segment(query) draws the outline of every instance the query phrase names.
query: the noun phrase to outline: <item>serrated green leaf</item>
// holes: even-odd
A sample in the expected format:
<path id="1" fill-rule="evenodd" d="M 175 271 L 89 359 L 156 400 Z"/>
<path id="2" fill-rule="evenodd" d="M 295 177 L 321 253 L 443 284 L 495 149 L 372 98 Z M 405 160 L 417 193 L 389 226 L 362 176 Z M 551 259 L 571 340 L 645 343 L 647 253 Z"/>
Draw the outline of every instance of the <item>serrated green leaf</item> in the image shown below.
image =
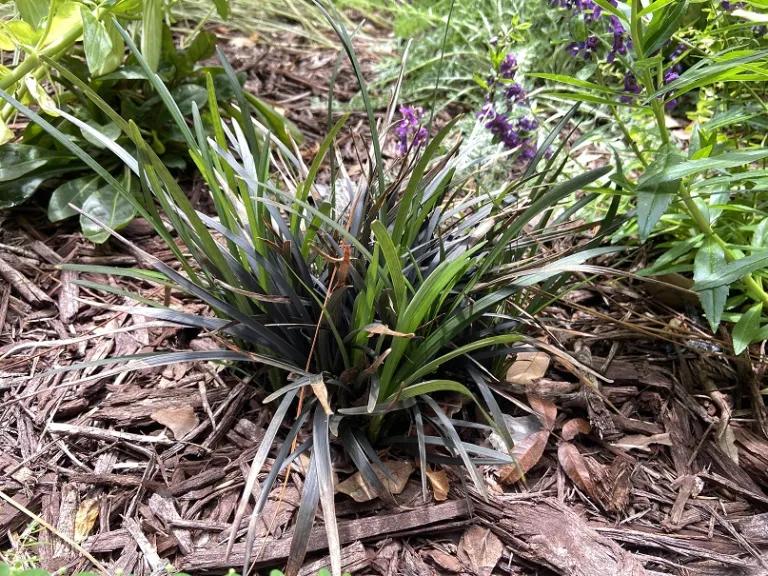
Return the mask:
<path id="1" fill-rule="evenodd" d="M 694 261 L 694 278 L 696 282 L 709 278 L 721 272 L 726 267 L 726 261 L 723 249 L 713 239 L 708 239 L 698 251 Z M 717 328 L 721 320 L 723 311 L 726 304 L 729 292 L 728 284 L 699 292 L 701 303 L 713 333 Z"/>
<path id="2" fill-rule="evenodd" d="M 97 191 L 102 184 L 100 177 L 96 174 L 68 181 L 55 189 L 51 196 L 48 207 L 48 217 L 51 222 L 56 222 L 78 214 L 75 210 L 68 205 L 71 204 L 81 209 L 87 198 L 92 194 Z"/>
<path id="3" fill-rule="evenodd" d="M 748 309 L 741 317 L 733 328 L 732 336 L 734 349 L 735 354 L 739 354 L 745 350 L 755 337 L 759 331 L 763 303 L 759 302 Z"/>

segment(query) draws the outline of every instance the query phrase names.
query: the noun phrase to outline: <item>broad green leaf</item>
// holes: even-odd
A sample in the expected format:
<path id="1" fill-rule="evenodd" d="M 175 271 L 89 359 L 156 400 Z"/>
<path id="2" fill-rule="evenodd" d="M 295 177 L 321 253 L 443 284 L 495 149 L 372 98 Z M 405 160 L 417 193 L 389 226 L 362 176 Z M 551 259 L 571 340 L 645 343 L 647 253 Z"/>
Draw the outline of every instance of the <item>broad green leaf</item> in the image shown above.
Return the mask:
<path id="1" fill-rule="evenodd" d="M 724 251 L 714 240 L 708 239 L 698 251 L 694 261 L 694 280 L 698 282 L 716 275 L 726 267 L 726 261 Z M 723 311 L 725 307 L 729 292 L 728 284 L 699 292 L 699 297 L 713 333 L 717 328 L 721 320 Z"/>
<path id="2" fill-rule="evenodd" d="M 192 107 L 193 103 L 197 104 L 198 108 L 201 109 L 207 104 L 208 98 L 207 90 L 203 87 L 195 84 L 184 84 L 173 90 L 171 94 L 183 116 L 188 116 L 192 114 Z"/>
<path id="3" fill-rule="evenodd" d="M 185 54 L 190 63 L 193 64 L 211 57 L 215 53 L 216 39 L 216 35 L 208 31 L 202 31 L 197 34 L 192 42 L 185 51 Z"/>
<path id="4" fill-rule="evenodd" d="M 695 283 L 692 289 L 698 292 L 726 285 L 729 285 L 739 280 L 745 276 L 768 266 L 768 252 L 764 251 L 754 253 L 750 256 L 736 260 L 727 264 L 719 271 Z"/>
<path id="5" fill-rule="evenodd" d="M 680 178 L 674 179 L 665 179 L 667 174 L 684 159 L 674 144 L 667 144 L 659 149 L 653 162 L 643 175 L 638 179 L 637 194 L 637 213 L 639 233 L 642 241 L 646 240 L 652 232 L 656 224 L 663 215 L 675 197 L 680 184 Z"/>
<path id="6" fill-rule="evenodd" d="M 92 194 L 97 191 L 102 184 L 99 175 L 95 174 L 68 181 L 55 189 L 51 196 L 48 207 L 48 217 L 51 222 L 56 222 L 78 214 L 75 210 L 68 205 L 71 204 L 81 209 L 87 198 Z"/>
<path id="7" fill-rule="evenodd" d="M 16 0 L 15 5 L 22 19 L 31 25 L 34 29 L 38 28 L 42 20 L 48 15 L 50 2 L 49 0 Z"/>
<path id="8" fill-rule="evenodd" d="M 136 212 L 130 202 L 117 190 L 110 186 L 105 186 L 90 195 L 83 204 L 82 210 L 105 224 L 114 230 L 118 230 L 128 224 L 134 217 Z M 80 220 L 82 230 L 87 238 L 97 244 L 102 243 L 109 238 L 110 233 L 82 214 Z"/>
<path id="9" fill-rule="evenodd" d="M 141 53 L 147 65 L 152 72 L 157 72 L 162 52 L 163 18 L 163 0 L 143 0 L 142 12 L 143 12 L 141 39 Z"/>
<path id="10" fill-rule="evenodd" d="M 81 16 L 80 11 L 82 4 L 69 0 L 58 3 L 50 29 L 44 42 L 45 46 L 57 40 L 81 23 Z"/>
<path id="11" fill-rule="evenodd" d="M 11 20 L 0 25 L 0 50 L 12 51 L 15 50 L 17 44 L 33 45 L 38 41 L 39 34 L 29 23 L 22 20 Z"/>
<path id="12" fill-rule="evenodd" d="M 109 0 L 102 5 L 110 10 L 115 16 L 138 16 L 141 12 L 143 5 L 143 0 Z"/>
<path id="13" fill-rule="evenodd" d="M 50 115 L 55 117 L 59 116 L 54 101 L 44 88 L 40 84 L 32 74 L 25 76 L 24 83 L 31 98 L 39 105 L 40 109 Z"/>
<path id="14" fill-rule="evenodd" d="M 122 61 L 125 46 L 122 38 L 113 23 L 109 20 L 103 23 L 95 18 L 89 10 L 84 7 L 80 10 L 84 28 L 84 49 L 89 71 L 94 78 L 112 72 L 117 69 Z"/>
<path id="15" fill-rule="evenodd" d="M 6 182 L 0 182 L 0 209 L 5 208 L 10 208 L 21 204 L 33 195 L 44 182 L 52 177 L 50 171 L 45 171 L 44 173 L 26 176 Z"/>
<path id="16" fill-rule="evenodd" d="M 93 120 L 89 120 L 86 124 L 98 132 L 102 136 L 109 141 L 114 142 L 119 138 L 122 132 L 118 126 L 111 121 L 104 125 L 101 125 Z M 81 129 L 82 136 L 89 142 L 98 148 L 103 149 L 107 148 L 103 139 L 97 138 L 89 131 Z"/>
<path id="17" fill-rule="evenodd" d="M 763 304 L 759 302 L 750 307 L 741 317 L 733 328 L 732 335 L 734 350 L 735 354 L 739 354 L 745 350 L 755 337 L 759 330 Z"/>
<path id="18" fill-rule="evenodd" d="M 15 179 L 50 163 L 67 158 L 67 156 L 41 148 L 22 144 L 9 143 L 0 147 L 0 182 L 4 182 Z"/>
<path id="19" fill-rule="evenodd" d="M 230 11 L 230 7 L 229 0 L 213 0 L 216 7 L 217 12 L 222 19 L 227 20 L 229 17 Z"/>

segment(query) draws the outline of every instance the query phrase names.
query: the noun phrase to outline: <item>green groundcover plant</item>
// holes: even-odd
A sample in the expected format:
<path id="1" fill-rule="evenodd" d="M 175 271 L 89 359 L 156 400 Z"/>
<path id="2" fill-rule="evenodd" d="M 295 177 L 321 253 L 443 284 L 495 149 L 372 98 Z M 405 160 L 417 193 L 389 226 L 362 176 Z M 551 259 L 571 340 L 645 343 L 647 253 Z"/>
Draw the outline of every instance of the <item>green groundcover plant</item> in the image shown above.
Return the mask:
<path id="1" fill-rule="evenodd" d="M 50 121 L 124 182 L 126 188 L 138 190 L 138 182 L 109 149 L 104 139 L 123 145 L 129 138 L 87 98 L 81 90 L 65 79 L 51 74 L 53 61 L 58 61 L 85 83 L 125 119 L 133 121 L 168 167 L 181 174 L 187 167 L 186 143 L 175 122 L 165 113 L 146 73 L 132 56 L 125 58 L 125 42 L 110 19 L 117 15 L 124 24 L 131 23 L 134 38 L 141 39 L 150 71 L 158 74 L 175 99 L 183 116 L 190 119 L 193 101 L 203 115 L 207 114 L 208 94 L 205 83 L 206 74 L 211 73 L 218 104 L 225 105 L 233 96 L 222 68 L 199 64 L 214 54 L 215 34 L 197 29 L 177 49 L 169 27 L 163 21 L 151 26 L 145 17 L 141 26 L 136 19 L 157 3 L 125 2 L 101 4 L 97 10 L 100 21 L 91 11 L 91 7 L 74 1 L 54 0 L 42 3 L 39 14 L 30 8 L 30 0 L 16 3 L 21 18 L 0 23 L 0 48 L 16 51 L 23 60 L 12 69 L 0 68 L 0 85 L 26 105 L 37 104 Z M 37 125 L 29 123 L 18 142 L 10 142 L 15 136 L 3 123 L 17 112 L 11 105 L 5 105 L 0 112 L 0 209 L 22 204 L 39 189 L 55 186 L 48 205 L 49 219 L 54 222 L 77 215 L 71 205 L 102 216 L 111 227 L 118 229 L 130 222 L 135 215 L 133 207 L 113 189 L 103 184 L 86 165 L 64 149 Z M 294 139 L 301 139 L 294 127 L 264 103 L 249 95 L 249 108 L 288 144 L 287 130 L 292 130 Z M 81 217 L 83 232 L 95 243 L 106 241 L 108 234 Z M 72 37 L 79 30 L 82 35 L 82 44 L 62 40 Z M 160 38 L 150 42 L 148 29 Z M 55 51 L 49 50 L 50 42 L 61 44 Z M 223 112 L 228 115 L 232 111 L 224 106 Z"/>
<path id="2" fill-rule="evenodd" d="M 138 305 L 116 309 L 203 330 L 220 344 L 220 350 L 159 352 L 107 359 L 53 370 L 108 366 L 88 379 L 181 362 L 207 361 L 223 363 L 267 393 L 264 402 L 277 407 L 254 460 L 232 524 L 231 546 L 267 457 L 274 458 L 249 521 L 244 572 L 248 571 L 257 523 L 280 472 L 306 454 L 309 458 L 286 574 L 295 576 L 303 562 L 317 509 L 322 507 L 333 576 L 339 576 L 341 559 L 334 503 L 331 443 L 343 448 L 371 488 L 388 503 L 394 502 L 375 470 L 387 472 L 376 450 L 387 445 L 395 454 L 412 454 L 420 460 L 423 495 L 427 499 L 426 462 L 458 466 L 482 494 L 486 489 L 478 466 L 514 463 L 508 454 L 464 441 L 460 429 L 496 430 L 512 448 L 495 390 L 510 355 L 538 344 L 519 333 L 524 320 L 548 304 L 572 272 L 593 270 L 585 262 L 608 251 L 598 247 L 599 239 L 622 223 L 611 212 L 598 227 L 571 220 L 576 212 L 605 191 L 598 182 L 613 170 L 607 166 L 562 179 L 561 144 L 547 160 L 544 154 L 577 110 L 564 116 L 517 179 L 490 191 L 469 186 L 486 163 L 506 158 L 472 158 L 472 140 L 464 143 L 452 137 L 456 118 L 427 139 L 416 125 L 406 131 L 405 155 L 388 170 L 382 161 L 381 142 L 393 125 L 394 100 L 382 123 L 377 123 L 348 33 L 329 16 L 358 77 L 372 139 L 362 179 L 353 182 L 343 167 L 331 161 L 329 186 L 316 181 L 327 155 L 334 160 L 335 140 L 347 121 L 347 115 L 333 123 L 309 167 L 271 129 L 247 112 L 249 102 L 226 59 L 218 53 L 233 96 L 229 118 L 222 117 L 212 74 L 206 71 L 207 116 L 193 100 L 189 123 L 175 98 L 118 22 L 114 23 L 185 140 L 189 157 L 208 187 L 216 212 L 212 215 L 195 210 L 154 147 L 133 120 L 123 118 L 96 91 L 61 63 L 49 62 L 58 77 L 76 87 L 128 140 L 92 135 L 122 162 L 138 185 L 134 190 L 59 128 L 4 91 L 0 97 L 41 128 L 65 150 L 83 162 L 149 222 L 177 258 L 176 268 L 135 247 L 98 214 L 72 208 L 134 251 L 151 270 L 67 265 L 70 270 L 128 276 L 193 295 L 209 306 L 216 316 L 187 313 L 112 286 L 81 280 L 82 285 L 132 298 Z M 446 394 L 463 396 L 473 408 L 464 418 L 448 417 L 438 404 Z M 559 252 L 557 242 L 590 231 L 591 240 Z M 564 210 L 562 203 L 583 194 L 579 207 Z"/>
<path id="3" fill-rule="evenodd" d="M 644 241 L 654 235 L 665 249 L 645 274 L 691 273 L 711 329 L 716 330 L 722 319 L 733 321 L 732 335 L 735 353 L 741 353 L 751 342 L 763 340 L 768 336 L 765 319 L 768 297 L 764 284 L 768 255 L 764 159 L 768 157 L 768 149 L 764 147 L 765 105 L 764 98 L 767 51 L 764 6 L 756 2 L 713 2 L 618 0 L 554 0 L 548 9 L 558 10 L 570 20 L 571 37 L 559 45 L 585 65 L 578 77 L 538 73 L 538 77 L 565 87 L 548 93 L 549 98 L 583 102 L 607 108 L 631 155 L 612 177 L 618 193 L 634 199 L 637 221 L 624 232 L 637 234 Z M 686 109 L 693 128 L 684 134 L 669 127 L 669 115 L 682 115 Z"/>

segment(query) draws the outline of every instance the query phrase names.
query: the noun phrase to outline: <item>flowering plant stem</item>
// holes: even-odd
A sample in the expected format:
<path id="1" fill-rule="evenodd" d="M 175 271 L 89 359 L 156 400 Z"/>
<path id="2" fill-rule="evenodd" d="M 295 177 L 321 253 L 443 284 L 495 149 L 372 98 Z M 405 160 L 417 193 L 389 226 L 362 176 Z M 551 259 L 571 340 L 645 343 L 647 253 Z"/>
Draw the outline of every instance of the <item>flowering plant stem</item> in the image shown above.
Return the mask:
<path id="1" fill-rule="evenodd" d="M 713 240 L 722 248 L 726 261 L 731 262 L 738 258 L 727 244 L 712 228 L 708 219 L 696 204 L 691 195 L 684 180 L 679 187 L 678 193 L 690 216 L 700 233 Z M 639 13 L 642 8 L 641 0 L 632 0 L 630 22 L 630 28 L 633 44 L 639 61 L 646 58 L 643 47 L 642 22 Z M 661 141 L 665 145 L 670 143 L 670 135 L 666 125 L 663 105 L 660 100 L 655 99 L 650 103 L 659 129 Z M 750 296 L 756 301 L 768 303 L 768 295 L 763 288 L 762 283 L 754 278 L 750 273 L 741 280 Z M 648 94 L 653 94 L 655 90 L 652 74 L 648 68 L 639 76 Z M 633 146 L 633 150 L 637 154 L 640 161 L 645 164 L 642 154 Z"/>

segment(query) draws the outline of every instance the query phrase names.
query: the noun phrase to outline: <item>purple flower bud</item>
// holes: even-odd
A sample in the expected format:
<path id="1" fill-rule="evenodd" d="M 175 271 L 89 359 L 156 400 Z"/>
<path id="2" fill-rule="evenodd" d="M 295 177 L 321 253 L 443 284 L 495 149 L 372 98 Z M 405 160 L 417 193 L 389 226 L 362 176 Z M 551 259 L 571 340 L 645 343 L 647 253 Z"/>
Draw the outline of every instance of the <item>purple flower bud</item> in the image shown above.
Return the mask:
<path id="1" fill-rule="evenodd" d="M 427 129 L 421 126 L 421 119 L 423 115 L 423 107 L 412 107 L 402 106 L 398 109 L 401 115 L 401 120 L 395 129 L 395 133 L 398 139 L 396 149 L 399 154 L 403 154 L 407 153 L 409 146 L 408 141 L 411 136 L 413 137 L 412 147 L 420 147 L 426 141 L 428 134 Z"/>
<path id="2" fill-rule="evenodd" d="M 518 123 L 520 130 L 527 132 L 531 132 L 537 129 L 539 125 L 537 119 L 521 118 Z"/>
<path id="3" fill-rule="evenodd" d="M 514 83 L 509 86 L 506 92 L 506 97 L 508 101 L 515 103 L 521 102 L 525 99 L 527 94 L 525 90 L 518 84 Z"/>

